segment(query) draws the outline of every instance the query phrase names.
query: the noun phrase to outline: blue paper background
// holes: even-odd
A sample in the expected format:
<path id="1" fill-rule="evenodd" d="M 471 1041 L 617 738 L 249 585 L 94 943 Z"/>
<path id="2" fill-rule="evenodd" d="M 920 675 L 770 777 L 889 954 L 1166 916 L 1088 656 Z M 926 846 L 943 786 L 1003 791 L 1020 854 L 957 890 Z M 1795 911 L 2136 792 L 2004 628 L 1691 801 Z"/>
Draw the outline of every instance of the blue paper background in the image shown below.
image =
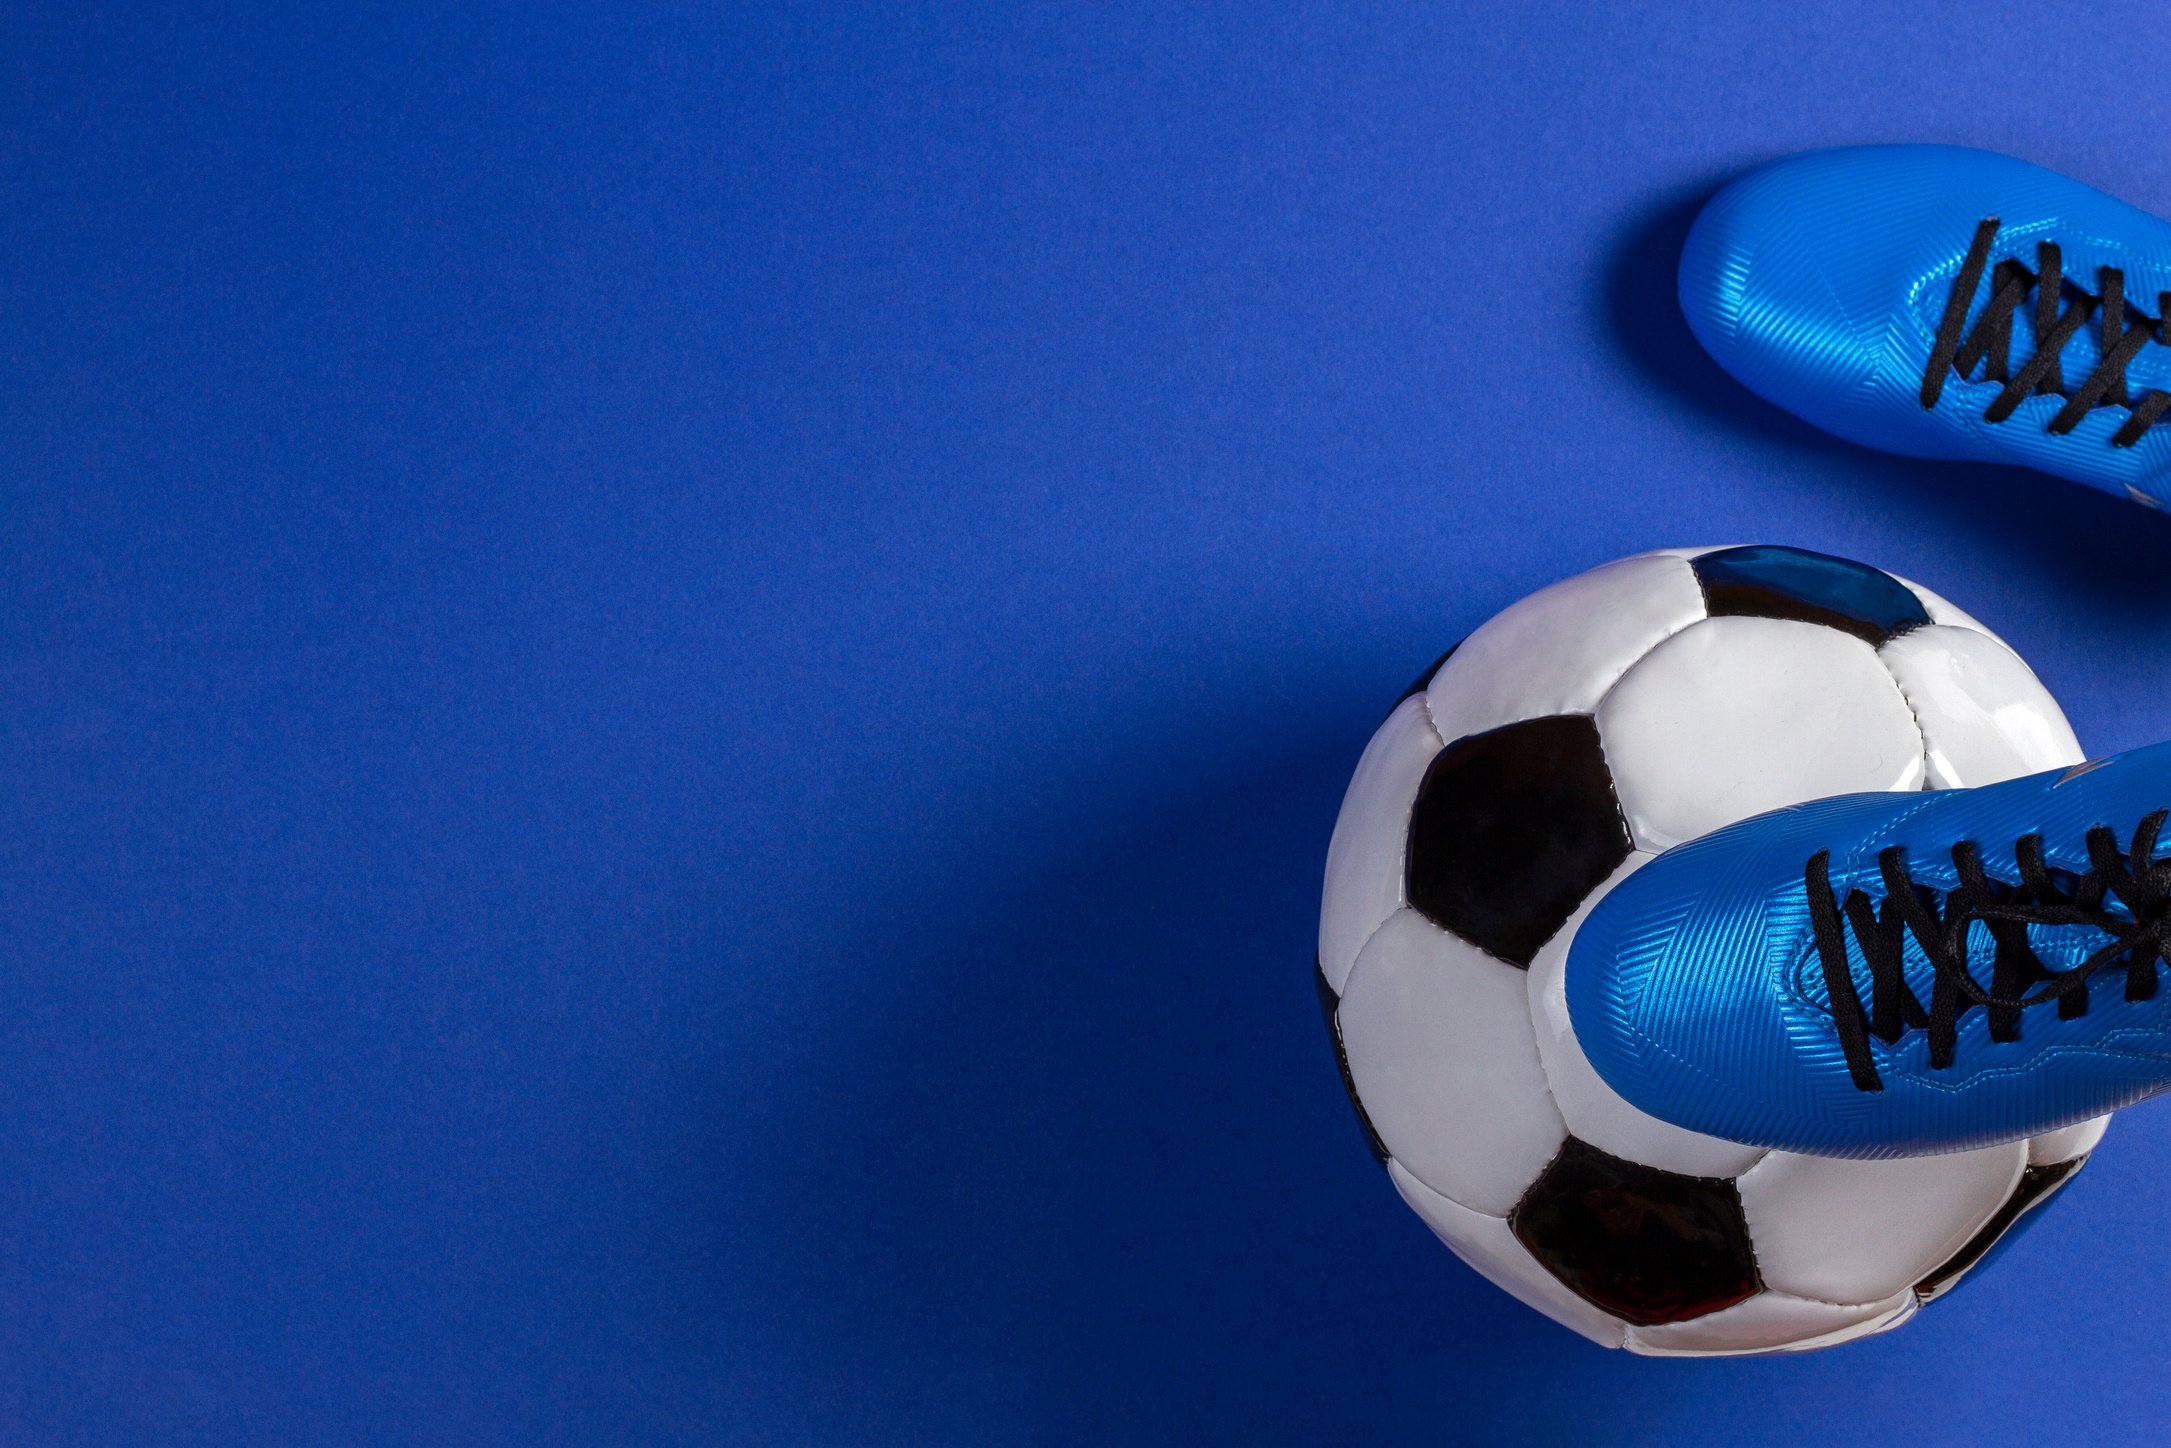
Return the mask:
<path id="1" fill-rule="evenodd" d="M 1309 984 L 1318 874 L 1342 783 L 1385 703 L 1442 646 L 1529 589 L 1619 554 L 1663 544 L 1775 540 L 1857 556 L 1925 580 L 2009 636 L 2100 752 L 2171 734 L 2171 523 L 2034 475 L 1883 459 L 1823 438 L 1747 397 L 1697 352 L 1673 305 L 1673 256 L 1696 201 L 1742 167 L 1815 144 L 1923 138 L 2004 148 L 2170 210 L 2171 19 L 2038 3 L 1299 6 L 1251 4 L 914 11 L 865 7 L 10 7 L 0 15 L 0 1429 L 9 1443 L 1478 1443 L 2018 1442 L 2156 1437 L 2166 1416 L 2171 1111 L 2131 1112 L 2057 1211 L 1986 1276 L 1889 1339 L 1793 1361 L 1664 1364 L 1598 1351 L 1514 1304 L 1437 1248 L 1363 1155 L 1323 1044 Z"/>

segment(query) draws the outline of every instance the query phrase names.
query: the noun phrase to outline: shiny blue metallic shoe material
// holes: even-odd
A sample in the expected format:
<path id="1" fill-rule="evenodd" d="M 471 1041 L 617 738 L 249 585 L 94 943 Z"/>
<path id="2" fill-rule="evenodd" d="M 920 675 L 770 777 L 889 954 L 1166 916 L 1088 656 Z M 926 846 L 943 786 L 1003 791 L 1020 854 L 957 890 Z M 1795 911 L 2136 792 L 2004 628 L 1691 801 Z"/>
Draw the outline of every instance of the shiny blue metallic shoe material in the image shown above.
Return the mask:
<path id="1" fill-rule="evenodd" d="M 1867 446 L 1918 457 L 2025 465 L 2162 507 L 2171 494 L 2171 223 L 2055 172 L 2003 155 L 1949 146 L 1887 145 L 1810 152 L 1773 162 L 1731 183 L 1708 203 L 1693 225 L 1679 268 L 1680 301 L 1692 330 L 1721 365 L 1757 394 L 1821 428 Z"/>
<path id="2" fill-rule="evenodd" d="M 1612 1089 L 1640 1110 L 1681 1127 L 1741 1142 L 1835 1156 L 1893 1156 L 1969 1148 L 2042 1133 L 2105 1113 L 2171 1087 L 2171 859 L 2156 844 L 2171 797 L 2171 742 L 2063 770 L 1971 790 L 1841 796 L 1758 816 L 1667 852 L 1622 881 L 1593 910 L 1574 939 L 1565 973 L 1569 1013 L 1584 1054 Z"/>

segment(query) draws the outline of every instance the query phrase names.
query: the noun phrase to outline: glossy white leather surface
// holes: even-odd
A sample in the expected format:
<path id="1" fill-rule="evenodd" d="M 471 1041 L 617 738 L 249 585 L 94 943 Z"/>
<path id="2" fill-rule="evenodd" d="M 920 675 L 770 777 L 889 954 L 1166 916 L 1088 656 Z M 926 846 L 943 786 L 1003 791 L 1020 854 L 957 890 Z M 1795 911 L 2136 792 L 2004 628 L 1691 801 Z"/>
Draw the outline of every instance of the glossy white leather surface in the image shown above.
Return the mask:
<path id="1" fill-rule="evenodd" d="M 1472 1209 L 1505 1216 L 1559 1148 L 1566 1132 L 1542 1074 L 1529 1018 L 1522 971 L 1491 958 L 1406 909 L 1393 914 L 1361 951 L 1340 1005 L 1339 1020 L 1350 1068 L 1370 1120 L 1393 1156 L 1429 1187 Z"/>
<path id="2" fill-rule="evenodd" d="M 1405 903 L 1405 860 L 1410 811 L 1426 767 L 1441 746 L 1420 695 L 1404 700 L 1383 723 L 1362 754 L 1345 795 L 1329 845 L 1324 879 L 1318 949 L 1320 968 L 1339 994 L 1363 943 L 1394 910 Z"/>

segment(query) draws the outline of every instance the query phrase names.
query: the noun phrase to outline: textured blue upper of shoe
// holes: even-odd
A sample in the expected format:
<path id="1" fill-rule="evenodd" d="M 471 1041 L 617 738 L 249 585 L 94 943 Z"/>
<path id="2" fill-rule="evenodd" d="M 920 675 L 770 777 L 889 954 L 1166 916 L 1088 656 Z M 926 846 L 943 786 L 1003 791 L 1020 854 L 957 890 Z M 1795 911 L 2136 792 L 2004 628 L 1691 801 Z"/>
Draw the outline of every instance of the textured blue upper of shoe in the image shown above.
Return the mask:
<path id="1" fill-rule="evenodd" d="M 2087 765 L 1972 790 L 1840 796 L 1759 816 L 1670 851 L 1624 880 L 1590 913 L 1573 942 L 1565 976 L 1570 1014 L 1585 1056 L 1615 1091 L 1643 1111 L 1686 1128 L 1743 1142 L 1831 1155 L 1890 1156 L 1972 1147 L 2053 1130 L 2133 1102 L 2171 1086 L 2171 984 L 2139 1000 L 2163 970 L 2153 949 L 2141 950 L 2142 970 L 2129 972 L 2127 954 L 2092 975 L 2085 1013 L 2067 1017 L 2053 999 L 2017 1011 L 2017 1039 L 1995 1040 L 1989 1010 L 1963 1000 L 1947 1063 L 1933 1065 L 1932 1032 L 1917 1025 L 1863 1044 L 1877 1089 L 1866 1089 L 1849 1059 L 1813 920 L 1809 862 L 1819 855 L 1837 901 L 1861 890 L 1864 904 L 1883 905 L 1889 893 L 1880 854 L 1898 845 L 1908 876 L 1936 902 L 1963 883 L 1953 846 L 1973 841 L 1986 876 L 2003 887 L 2021 883 L 2017 841 L 2039 835 L 2044 865 L 2086 895 L 2091 827 L 2108 827 L 2126 852 L 2142 819 L 2171 803 L 2171 743 Z M 2131 932 L 2081 924 L 2027 924 L 2025 938 L 2048 971 L 2069 971 Z M 1959 932 L 1971 976 L 1985 989 L 1997 984 L 1991 927 L 1976 917 Z M 1929 955 L 1907 935 L 1898 973 L 1919 1004 L 1933 1004 L 1939 985 Z M 1843 981 L 1866 1009 L 1873 999 L 1872 972 L 1856 930 L 1847 925 Z M 2163 911 L 2112 888 L 2099 905 L 2153 940 Z"/>
<path id="2" fill-rule="evenodd" d="M 2077 392 L 2103 358 L 2100 326 L 2105 267 L 2119 272 L 2128 324 L 2161 317 L 2159 295 L 2171 290 L 2171 224 L 2069 178 L 2010 157 L 1952 146 L 1892 145 L 1834 149 L 1789 157 L 1745 175 L 1715 196 L 1695 221 L 1679 267 L 1680 301 L 1692 329 L 1716 359 L 1754 392 L 1823 428 L 1866 445 L 1914 456 L 2024 464 L 2160 506 L 2171 499 L 2171 413 L 2126 447 L 2112 441 L 2133 414 L 2129 406 L 2095 405 L 2063 436 L 2048 430 L 2067 398 L 2032 394 L 2000 422 L 1984 420 L 2004 389 L 1981 360 L 1965 379 L 1950 370 L 1933 407 L 1922 405 L 1924 379 L 1945 311 L 1981 222 L 1997 218 L 1995 238 L 1968 303 L 1969 330 L 1985 316 L 2001 260 L 2036 269 L 2043 241 L 2058 247 L 2064 279 L 2061 306 L 2090 308 L 2091 317 L 2058 351 L 2066 394 Z M 2124 369 L 2132 401 L 2171 387 L 2171 348 L 2152 339 Z M 2031 291 L 2013 319 L 2010 369 L 2015 373 L 2036 351 L 2036 294 Z"/>

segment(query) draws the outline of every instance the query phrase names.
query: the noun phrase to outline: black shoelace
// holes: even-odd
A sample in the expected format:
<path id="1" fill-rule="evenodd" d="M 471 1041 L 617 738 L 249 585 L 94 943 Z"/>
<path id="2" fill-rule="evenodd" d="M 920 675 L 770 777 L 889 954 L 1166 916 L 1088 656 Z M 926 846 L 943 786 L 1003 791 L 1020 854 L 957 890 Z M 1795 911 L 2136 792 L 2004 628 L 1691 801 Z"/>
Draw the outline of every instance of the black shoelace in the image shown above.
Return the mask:
<path id="1" fill-rule="evenodd" d="M 2115 833 L 2099 824 L 2084 836 L 2091 868 L 2078 873 L 2046 865 L 2040 834 L 2023 835 L 2015 842 L 2016 885 L 1988 877 L 1973 841 L 1955 843 L 1950 852 L 1960 883 L 1941 894 L 1910 879 L 1901 847 L 1886 848 L 1878 857 L 1886 896 L 1880 910 L 1862 889 L 1851 889 L 1843 905 L 1835 901 L 1826 850 L 1807 860 L 1805 878 L 1811 923 L 1836 1026 L 1854 1086 L 1867 1093 L 1884 1089 L 1870 1056 L 1869 1037 L 1894 1045 L 1910 1029 L 1927 1031 L 1929 1066 L 1942 1070 L 1952 1064 L 1960 1019 L 1973 1007 L 1985 1008 L 1992 1042 L 2018 1040 L 2021 1010 L 2055 1000 L 2059 1019 L 2086 1014 L 2092 977 L 2122 963 L 2126 1001 L 2147 1000 L 2158 992 L 2158 961 L 2171 961 L 2171 858 L 2156 858 L 2157 837 L 2170 811 L 2158 810 L 2139 822 L 2128 850 L 2121 854 Z M 2088 926 L 2111 937 L 2107 943 L 2065 971 L 2048 968 L 2028 941 L 2029 926 Z M 1903 977 L 1903 950 L 1911 935 L 1932 968 L 1931 998 L 1927 1009 Z M 1970 929 L 1980 921 L 1993 941 L 1990 985 L 1979 983 L 1968 964 Z M 1845 934 L 1850 926 L 1869 972 L 1870 1003 L 1866 1011 L 1849 968 Z"/>
<path id="2" fill-rule="evenodd" d="M 1981 221 L 1949 298 L 1924 377 L 1919 401 L 1925 410 L 1935 406 L 1949 372 L 1968 380 L 1978 364 L 1986 364 L 1981 380 L 2005 384 L 1984 414 L 1985 422 L 2002 423 L 2029 395 L 2059 395 L 2066 401 L 2047 426 L 2050 433 L 2068 434 L 2090 410 L 2103 405 L 2130 408 L 2130 416 L 2111 438 L 2114 446 L 2131 447 L 2171 405 L 2171 392 L 2151 389 L 2137 400 L 2128 397 L 2126 366 L 2153 340 L 2171 346 L 2171 293 L 2159 293 L 2156 319 L 2127 308 L 2122 270 L 2106 267 L 2100 270 L 2101 293 L 2094 296 L 2065 281 L 2058 245 L 2041 242 L 2034 272 L 2011 257 L 1998 262 L 1992 274 L 1991 297 L 1972 331 L 1963 337 L 1968 313 L 1999 228 L 1998 218 Z M 2063 349 L 2093 315 L 2100 315 L 2100 361 L 2076 391 L 2066 392 L 2060 359 Z M 2033 356 L 2015 373 L 2009 367 L 2014 316 L 2032 289 L 2035 294 L 2034 332 L 2038 342 Z"/>

